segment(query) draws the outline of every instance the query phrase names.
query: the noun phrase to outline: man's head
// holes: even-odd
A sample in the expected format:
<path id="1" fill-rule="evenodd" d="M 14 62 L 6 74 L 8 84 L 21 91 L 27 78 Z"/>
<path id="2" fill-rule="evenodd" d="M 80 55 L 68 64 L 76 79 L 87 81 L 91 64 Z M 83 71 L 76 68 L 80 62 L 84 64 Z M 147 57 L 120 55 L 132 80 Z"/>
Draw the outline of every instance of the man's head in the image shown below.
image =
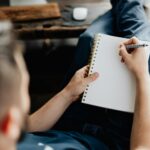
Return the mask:
<path id="1" fill-rule="evenodd" d="M 0 22 L 0 137 L 4 137 L 10 144 L 15 144 L 20 134 L 20 131 L 24 124 L 24 118 L 27 113 L 29 109 L 29 104 L 28 85 L 29 79 L 24 62 L 22 54 L 22 46 L 16 40 L 13 33 L 12 32 L 12 26 L 10 22 L 4 21 L 6 22 Z"/>

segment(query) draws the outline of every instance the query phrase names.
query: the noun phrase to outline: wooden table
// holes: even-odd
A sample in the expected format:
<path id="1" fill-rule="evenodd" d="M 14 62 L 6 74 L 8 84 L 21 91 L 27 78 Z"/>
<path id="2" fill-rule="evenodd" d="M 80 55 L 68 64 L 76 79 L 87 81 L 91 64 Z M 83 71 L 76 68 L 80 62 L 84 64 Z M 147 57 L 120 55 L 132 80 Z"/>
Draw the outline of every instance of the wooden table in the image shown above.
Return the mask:
<path id="1" fill-rule="evenodd" d="M 15 31 L 19 36 L 22 39 L 37 39 L 56 38 L 72 38 L 77 37 L 83 32 L 87 29 L 87 28 L 92 22 L 95 19 L 100 15 L 107 11 L 110 7 L 110 4 L 105 1 L 105 2 L 89 0 L 90 1 L 74 0 L 65 1 L 67 0 L 61 0 L 59 4 L 62 16 L 61 18 L 57 19 L 51 19 L 34 21 L 22 22 L 16 22 L 14 23 Z M 88 18 L 84 21 L 77 21 L 73 20 L 72 15 L 72 9 L 76 7 L 85 7 L 89 9 Z"/>

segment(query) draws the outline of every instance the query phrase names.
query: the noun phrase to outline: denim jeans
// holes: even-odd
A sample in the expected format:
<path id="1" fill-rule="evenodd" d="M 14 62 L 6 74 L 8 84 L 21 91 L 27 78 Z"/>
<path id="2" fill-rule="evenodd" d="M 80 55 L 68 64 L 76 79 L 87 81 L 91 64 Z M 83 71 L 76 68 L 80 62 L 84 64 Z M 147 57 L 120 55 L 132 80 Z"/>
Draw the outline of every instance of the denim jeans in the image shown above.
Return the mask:
<path id="1" fill-rule="evenodd" d="M 96 19 L 88 29 L 80 36 L 76 51 L 75 57 L 69 71 L 68 72 L 65 80 L 64 85 L 66 85 L 75 72 L 80 68 L 87 64 L 90 53 L 93 38 L 95 33 L 99 33 L 98 32 L 106 34 L 128 38 L 135 36 L 142 40 L 150 41 L 150 24 L 146 16 L 143 6 L 143 0 L 111 0 L 112 5 L 112 9 L 103 15 Z M 129 149 L 132 124 L 133 118 L 133 114 L 122 112 L 91 106 L 86 105 L 79 102 L 76 102 L 69 108 L 60 120 L 56 125 L 55 128 L 61 130 L 72 130 L 80 132 L 91 135 L 97 138 L 107 145 L 108 145 L 110 149 L 121 150 L 125 150 Z"/>

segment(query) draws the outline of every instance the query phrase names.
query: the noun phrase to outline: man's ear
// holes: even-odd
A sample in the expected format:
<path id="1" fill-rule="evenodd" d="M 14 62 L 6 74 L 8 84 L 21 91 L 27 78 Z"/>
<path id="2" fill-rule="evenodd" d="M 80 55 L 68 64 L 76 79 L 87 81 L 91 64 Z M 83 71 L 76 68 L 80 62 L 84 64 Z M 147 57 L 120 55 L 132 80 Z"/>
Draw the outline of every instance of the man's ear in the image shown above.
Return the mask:
<path id="1" fill-rule="evenodd" d="M 20 116 L 19 111 L 15 108 L 11 108 L 5 116 L 1 123 L 1 125 L 0 129 L 2 134 L 6 137 L 12 140 L 17 140 L 19 136 L 20 132 L 20 119 L 19 121 Z"/>

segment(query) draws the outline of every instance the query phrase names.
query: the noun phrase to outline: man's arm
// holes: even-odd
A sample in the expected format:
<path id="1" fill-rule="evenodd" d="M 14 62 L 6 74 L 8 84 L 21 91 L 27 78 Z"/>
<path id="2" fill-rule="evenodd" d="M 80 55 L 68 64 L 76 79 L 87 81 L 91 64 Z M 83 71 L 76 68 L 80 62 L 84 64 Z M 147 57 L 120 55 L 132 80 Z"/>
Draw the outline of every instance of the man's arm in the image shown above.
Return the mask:
<path id="1" fill-rule="evenodd" d="M 88 66 L 87 66 L 76 72 L 76 73 L 67 86 L 59 93 L 50 100 L 41 108 L 30 116 L 29 115 L 28 122 L 29 124 L 28 131 L 32 132 L 39 131 L 44 131 L 50 129 L 59 119 L 65 111 L 69 106 L 72 103 L 78 99 L 80 95 L 85 89 L 87 85 L 97 79 L 98 75 L 98 73 L 95 73 L 89 76 L 87 76 Z"/>
<path id="2" fill-rule="evenodd" d="M 144 75 L 144 76 L 137 80 L 137 96 L 136 101 L 135 112 L 133 124 L 131 140 L 131 149 L 133 149 L 133 150 L 137 148 L 150 149 L 150 79 L 148 75 Z"/>
<path id="3" fill-rule="evenodd" d="M 150 148 L 150 79 L 148 69 L 148 64 L 145 51 L 144 48 L 135 49 L 131 54 L 127 53 L 126 48 L 125 50 L 125 45 L 132 44 L 139 44 L 139 43 L 138 39 L 134 38 L 133 38 L 130 40 L 126 41 L 121 45 L 120 50 L 120 54 L 122 57 L 123 61 L 131 71 L 132 71 L 136 78 L 136 100 L 134 117 L 132 129 L 131 138 L 131 147 L 130 145 L 131 150 L 149 150 Z"/>

